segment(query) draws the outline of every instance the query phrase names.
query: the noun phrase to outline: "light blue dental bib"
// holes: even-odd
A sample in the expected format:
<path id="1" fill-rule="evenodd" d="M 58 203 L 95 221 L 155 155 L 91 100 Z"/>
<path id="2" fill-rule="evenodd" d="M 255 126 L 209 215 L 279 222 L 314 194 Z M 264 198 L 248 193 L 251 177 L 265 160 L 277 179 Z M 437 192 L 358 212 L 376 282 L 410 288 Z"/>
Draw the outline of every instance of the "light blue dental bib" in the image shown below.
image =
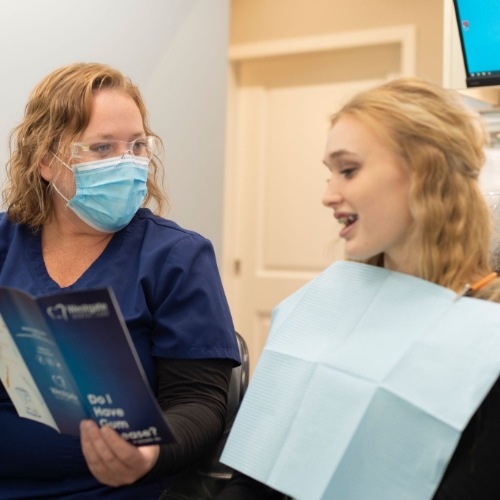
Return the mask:
<path id="1" fill-rule="evenodd" d="M 359 263 L 340 262 L 332 265 L 315 279 L 279 305 L 274 311 L 269 339 L 255 371 L 222 456 L 222 462 L 299 500 L 339 499 L 344 500 L 422 500 L 432 498 L 465 426 L 496 380 L 500 371 L 500 304 L 469 298 L 454 301 L 456 294 L 445 288 L 414 277 Z"/>

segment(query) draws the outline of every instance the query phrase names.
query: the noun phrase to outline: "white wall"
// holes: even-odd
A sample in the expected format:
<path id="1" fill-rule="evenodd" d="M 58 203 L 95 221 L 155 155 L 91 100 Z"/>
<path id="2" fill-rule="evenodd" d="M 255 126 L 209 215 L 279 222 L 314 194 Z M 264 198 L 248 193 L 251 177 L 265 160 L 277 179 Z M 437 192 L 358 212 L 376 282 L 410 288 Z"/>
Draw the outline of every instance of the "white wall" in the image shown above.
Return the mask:
<path id="1" fill-rule="evenodd" d="M 460 38 L 455 11 L 453 5 L 453 0 L 443 0 L 443 19 L 444 23 L 443 32 L 443 87 L 460 90 L 466 88 L 466 79 L 465 66 L 460 43 Z"/>
<path id="2" fill-rule="evenodd" d="M 7 144 L 10 131 L 21 119 L 27 98 L 34 85 L 50 71 L 64 64 L 80 61 L 95 61 L 110 64 L 129 76 L 141 89 L 149 110 L 151 128 L 163 138 L 166 150 L 167 190 L 173 205 L 168 216 L 185 227 L 196 230 L 212 240 L 219 258 L 222 234 L 222 215 L 225 119 L 226 70 L 229 14 L 229 0 L 0 0 L 0 57 L 1 71 L 0 90 L 0 185 L 5 181 L 4 166 L 8 156 Z"/>

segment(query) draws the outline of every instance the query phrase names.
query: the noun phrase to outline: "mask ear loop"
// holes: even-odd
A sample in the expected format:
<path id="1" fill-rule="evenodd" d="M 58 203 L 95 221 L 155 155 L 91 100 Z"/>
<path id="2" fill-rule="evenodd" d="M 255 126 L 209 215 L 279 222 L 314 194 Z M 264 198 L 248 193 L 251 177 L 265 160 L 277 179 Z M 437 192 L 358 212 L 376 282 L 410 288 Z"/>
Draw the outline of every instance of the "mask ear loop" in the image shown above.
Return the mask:
<path id="1" fill-rule="evenodd" d="M 51 179 L 50 184 L 52 187 L 61 198 L 67 202 L 65 203 L 69 203 L 70 199 L 63 195 L 61 191 L 59 190 L 54 182 L 55 181 Z M 61 159 L 53 152 L 51 152 L 53 156 L 67 168 L 74 176 L 73 170 L 70 166 Z"/>

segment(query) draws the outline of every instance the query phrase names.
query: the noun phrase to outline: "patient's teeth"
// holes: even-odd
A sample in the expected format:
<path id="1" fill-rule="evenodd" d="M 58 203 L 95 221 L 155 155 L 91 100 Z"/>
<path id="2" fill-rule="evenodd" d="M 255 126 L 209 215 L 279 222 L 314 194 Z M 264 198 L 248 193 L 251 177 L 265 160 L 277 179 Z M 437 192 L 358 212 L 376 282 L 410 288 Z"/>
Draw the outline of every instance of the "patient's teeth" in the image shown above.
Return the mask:
<path id="1" fill-rule="evenodd" d="M 355 215 L 349 215 L 347 216 L 343 216 L 338 218 L 339 223 L 345 225 L 349 225 L 357 221 L 357 216 Z"/>

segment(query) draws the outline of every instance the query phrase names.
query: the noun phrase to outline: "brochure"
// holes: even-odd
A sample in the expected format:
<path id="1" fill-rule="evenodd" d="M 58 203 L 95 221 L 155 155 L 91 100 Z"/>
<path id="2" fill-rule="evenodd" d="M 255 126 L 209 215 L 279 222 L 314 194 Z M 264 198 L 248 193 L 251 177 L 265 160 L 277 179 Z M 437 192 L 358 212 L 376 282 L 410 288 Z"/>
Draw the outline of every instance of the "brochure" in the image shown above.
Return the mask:
<path id="1" fill-rule="evenodd" d="M 61 293 L 35 298 L 15 288 L 0 287 L 0 378 L 19 415 L 52 427 L 60 433 L 78 436 L 80 420 L 92 419 L 101 426 L 107 425 L 113 428 L 127 440 L 138 446 L 173 441 L 173 436 L 151 389 L 113 292 L 111 288 Z"/>

